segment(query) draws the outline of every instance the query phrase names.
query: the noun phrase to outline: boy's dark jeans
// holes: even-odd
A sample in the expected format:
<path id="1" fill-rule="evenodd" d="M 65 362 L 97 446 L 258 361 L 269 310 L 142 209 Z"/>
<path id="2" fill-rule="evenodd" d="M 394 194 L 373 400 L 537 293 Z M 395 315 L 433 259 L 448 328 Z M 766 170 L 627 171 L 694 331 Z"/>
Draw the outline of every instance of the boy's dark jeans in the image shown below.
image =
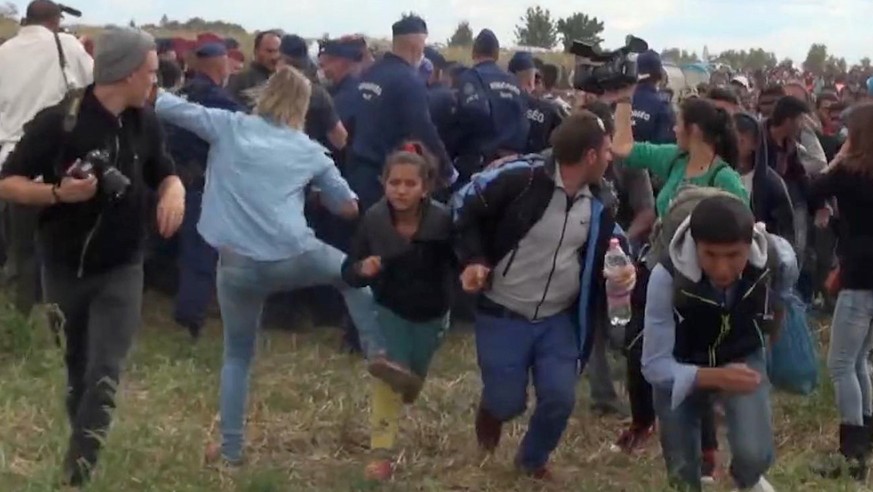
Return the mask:
<path id="1" fill-rule="evenodd" d="M 67 459 L 69 464 L 76 463 L 86 468 L 82 473 L 87 476 L 88 470 L 96 464 L 98 453 L 109 427 L 122 365 L 131 347 L 135 331 L 140 325 L 143 283 L 143 271 L 142 262 L 117 268 L 105 273 L 77 278 L 76 273 L 65 268 L 45 266 L 42 272 L 46 301 L 59 307 L 66 319 L 64 330 L 66 341 L 65 359 L 68 375 L 68 391 L 66 404 L 72 430 Z"/>
<path id="2" fill-rule="evenodd" d="M 762 375 L 762 382 L 754 392 L 745 394 L 736 394 L 696 391 L 690 394 L 677 408 L 672 408 L 671 390 L 656 387 L 654 391 L 654 402 L 660 425 L 659 430 L 662 450 L 671 483 L 680 490 L 701 491 L 701 433 L 703 414 L 712 408 L 713 397 L 722 402 L 725 409 L 731 455 L 730 475 L 740 490 L 754 486 L 773 464 L 775 454 L 771 422 L 770 385 L 767 379 L 763 349 L 747 358 L 744 362 Z"/>

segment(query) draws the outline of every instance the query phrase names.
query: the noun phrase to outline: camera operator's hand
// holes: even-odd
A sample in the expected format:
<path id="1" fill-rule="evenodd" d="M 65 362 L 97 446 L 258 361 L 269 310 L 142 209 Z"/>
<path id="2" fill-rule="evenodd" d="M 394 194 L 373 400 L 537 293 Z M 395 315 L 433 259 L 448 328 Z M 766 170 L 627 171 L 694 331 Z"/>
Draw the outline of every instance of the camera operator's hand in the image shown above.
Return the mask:
<path id="1" fill-rule="evenodd" d="M 65 203 L 77 203 L 87 201 L 94 197 L 97 191 L 97 178 L 93 176 L 82 179 L 71 177 L 65 177 L 55 189 L 55 195 L 58 202 Z"/>
<path id="2" fill-rule="evenodd" d="M 612 103 L 619 102 L 623 100 L 632 100 L 636 89 L 636 85 L 635 84 L 616 91 L 606 92 L 601 95 L 601 100 L 608 103 Z"/>

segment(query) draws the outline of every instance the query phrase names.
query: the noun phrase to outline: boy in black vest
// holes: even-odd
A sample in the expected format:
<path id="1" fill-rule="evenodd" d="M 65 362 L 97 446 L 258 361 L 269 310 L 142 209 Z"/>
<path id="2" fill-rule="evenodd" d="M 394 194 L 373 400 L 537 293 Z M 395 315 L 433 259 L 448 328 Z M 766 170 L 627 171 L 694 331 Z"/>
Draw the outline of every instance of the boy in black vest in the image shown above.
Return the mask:
<path id="1" fill-rule="evenodd" d="M 660 439 L 670 481 L 681 490 L 701 491 L 701 412 L 713 398 L 719 399 L 725 408 L 732 459 L 730 473 L 740 491 L 773 492 L 773 488 L 763 476 L 774 461 L 774 450 L 769 389 L 765 361 L 765 336 L 777 325 L 774 308 L 777 294 L 771 291 L 773 273 L 768 268 L 768 237 L 762 228 L 756 228 L 753 214 L 745 204 L 731 196 L 716 196 L 702 200 L 678 229 L 665 256 L 651 273 L 647 297 L 644 332 L 643 373 L 654 389 L 655 410 L 660 421 Z"/>

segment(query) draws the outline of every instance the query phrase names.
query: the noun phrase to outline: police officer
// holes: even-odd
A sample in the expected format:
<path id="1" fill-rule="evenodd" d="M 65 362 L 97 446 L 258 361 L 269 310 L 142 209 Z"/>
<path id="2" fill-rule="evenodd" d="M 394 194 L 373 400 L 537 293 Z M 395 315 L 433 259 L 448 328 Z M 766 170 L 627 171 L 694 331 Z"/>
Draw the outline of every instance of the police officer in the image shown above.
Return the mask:
<path id="1" fill-rule="evenodd" d="M 320 77 L 326 85 L 329 93 L 333 99 L 334 105 L 341 122 L 345 127 L 348 133 L 352 133 L 354 111 L 358 97 L 358 89 L 359 78 L 355 73 L 363 59 L 363 55 L 360 43 L 353 38 L 340 38 L 342 39 L 325 41 L 319 47 L 319 55 L 318 60 L 320 71 Z"/>
<path id="2" fill-rule="evenodd" d="M 333 100 L 328 92 L 318 81 L 317 73 L 318 68 L 309 55 L 309 49 L 305 40 L 297 35 L 283 35 L 280 44 L 280 59 L 277 66 L 290 65 L 301 71 L 313 82 L 309 107 L 307 111 L 304 131 L 310 137 L 333 151 L 342 151 L 347 144 L 348 134 L 337 113 Z"/>
<path id="3" fill-rule="evenodd" d="M 174 318 L 178 324 L 188 329 L 194 339 L 198 338 L 206 317 L 206 313 L 213 296 L 217 252 L 204 241 L 197 230 L 205 181 L 206 166 L 209 144 L 190 132 L 167 124 L 169 150 L 177 165 L 177 171 L 186 188 L 186 209 L 179 236 L 179 278 L 174 310 Z M 244 107 L 224 88 L 229 72 L 226 46 L 222 43 L 206 43 L 195 51 L 196 61 L 195 74 L 180 91 L 180 95 L 203 106 L 234 111 L 245 111 Z"/>
<path id="4" fill-rule="evenodd" d="M 456 162 L 462 183 L 488 163 L 503 156 L 525 152 L 530 126 L 526 116 L 527 104 L 516 77 L 501 69 L 497 64 L 500 46 L 496 36 L 491 30 L 483 29 L 476 38 L 472 50 L 474 66 L 458 75 L 459 95 L 458 122 L 462 133 Z"/>
<path id="5" fill-rule="evenodd" d="M 558 106 L 554 103 L 540 98 L 534 95 L 536 83 L 537 70 L 532 53 L 522 51 L 514 54 L 508 65 L 508 70 L 517 77 L 528 107 L 526 114 L 530 127 L 526 149 L 526 153 L 539 153 L 549 147 L 549 138 L 553 130 L 561 123 L 562 119 Z"/>
<path id="6" fill-rule="evenodd" d="M 424 51 L 425 57 L 434 67 L 427 83 L 428 87 L 429 105 L 431 118 L 436 127 L 450 157 L 455 158 L 458 135 L 456 122 L 457 106 L 457 98 L 455 92 L 447 81 L 446 70 L 448 63 L 442 54 L 436 49 L 429 46 Z"/>
<path id="7" fill-rule="evenodd" d="M 393 38 L 392 51 L 387 53 L 364 73 L 358 88 L 360 100 L 356 120 L 367 124 L 356 124 L 349 155 L 346 175 L 350 185 L 358 195 L 361 211 L 366 210 L 383 196 L 380 180 L 381 170 L 387 156 L 404 141 L 410 139 L 420 140 L 440 161 L 440 175 L 445 183 L 451 180 L 453 170 L 437 130 L 430 117 L 428 93 L 424 82 L 417 71 L 422 60 L 427 34 L 426 22 L 416 15 L 401 19 L 392 26 Z"/>
<path id="8" fill-rule="evenodd" d="M 675 141 L 674 127 L 675 121 L 675 116 L 671 105 L 658 95 L 658 85 L 663 77 L 663 70 L 661 58 L 656 52 L 649 50 L 639 55 L 637 61 L 639 81 L 632 103 L 633 113 L 632 111 L 633 132 L 635 141 L 658 143 L 670 143 Z"/>

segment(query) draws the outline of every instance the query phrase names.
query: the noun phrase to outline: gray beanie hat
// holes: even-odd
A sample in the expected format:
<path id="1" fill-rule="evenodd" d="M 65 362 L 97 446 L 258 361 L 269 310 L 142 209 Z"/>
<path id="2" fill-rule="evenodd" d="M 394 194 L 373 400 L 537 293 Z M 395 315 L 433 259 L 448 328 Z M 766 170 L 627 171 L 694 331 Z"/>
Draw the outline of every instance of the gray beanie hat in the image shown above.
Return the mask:
<path id="1" fill-rule="evenodd" d="M 109 29 L 102 34 L 96 43 L 94 54 L 94 83 L 99 84 L 110 84 L 123 80 L 139 68 L 144 62 L 149 51 L 156 50 L 155 39 L 149 34 L 141 30 L 127 27 L 119 28 L 114 28 Z"/>

